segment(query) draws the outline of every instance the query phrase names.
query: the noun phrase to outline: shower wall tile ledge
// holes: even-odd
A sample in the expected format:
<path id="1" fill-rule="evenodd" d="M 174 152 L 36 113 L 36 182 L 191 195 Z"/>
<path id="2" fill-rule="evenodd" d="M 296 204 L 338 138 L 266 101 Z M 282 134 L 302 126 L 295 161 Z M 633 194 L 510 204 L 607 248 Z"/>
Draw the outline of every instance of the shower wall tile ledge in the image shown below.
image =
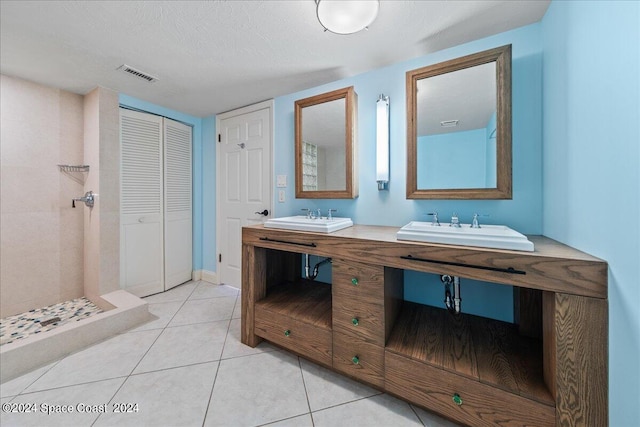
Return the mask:
<path id="1" fill-rule="evenodd" d="M 123 290 L 118 290 L 99 297 L 107 303 L 98 303 L 103 310 L 105 305 L 111 305 L 115 308 L 97 313 L 78 322 L 68 322 L 44 333 L 33 335 L 0 346 L 0 382 L 3 383 L 38 367 L 46 364 L 124 331 L 138 326 L 154 318 L 148 311 L 147 302 Z"/>

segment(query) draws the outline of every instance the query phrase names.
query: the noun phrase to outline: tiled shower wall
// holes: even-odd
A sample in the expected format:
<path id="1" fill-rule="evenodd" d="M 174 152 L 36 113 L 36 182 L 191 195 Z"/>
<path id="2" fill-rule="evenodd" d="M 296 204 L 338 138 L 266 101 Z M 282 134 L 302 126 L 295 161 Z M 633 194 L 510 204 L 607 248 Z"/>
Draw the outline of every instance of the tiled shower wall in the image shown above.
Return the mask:
<path id="1" fill-rule="evenodd" d="M 72 210 L 71 199 L 84 193 L 83 181 L 87 173 L 61 173 L 56 164 L 83 164 L 83 96 L 2 75 L 0 79 L 0 171 L 1 175 L 0 194 L 0 318 L 67 300 L 83 296 L 83 204 Z"/>
<path id="2" fill-rule="evenodd" d="M 120 281 L 119 272 L 120 227 L 119 216 L 120 205 L 119 190 L 120 186 L 119 111 L 118 93 L 105 88 L 99 87 L 84 95 L 84 162 L 92 167 L 85 183 L 85 191 L 90 190 L 97 194 L 94 206 L 91 210 L 84 208 L 84 295 L 104 309 L 99 297 L 118 289 Z"/>

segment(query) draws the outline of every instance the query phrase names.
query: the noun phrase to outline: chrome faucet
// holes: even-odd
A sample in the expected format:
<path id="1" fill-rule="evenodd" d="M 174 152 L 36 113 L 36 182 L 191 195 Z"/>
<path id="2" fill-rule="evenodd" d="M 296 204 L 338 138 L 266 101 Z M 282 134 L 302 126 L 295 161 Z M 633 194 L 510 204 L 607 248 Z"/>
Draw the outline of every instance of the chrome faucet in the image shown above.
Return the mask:
<path id="1" fill-rule="evenodd" d="M 75 208 L 75 201 L 84 202 L 87 207 L 92 208 L 93 208 L 94 204 L 95 194 L 91 191 L 87 191 L 84 196 L 77 198 L 73 198 L 72 201 L 72 208 Z"/>
<path id="2" fill-rule="evenodd" d="M 478 221 L 478 215 L 479 214 L 475 213 L 473 215 L 472 225 L 471 223 L 471 228 L 481 228 Z"/>
<path id="3" fill-rule="evenodd" d="M 439 226 L 441 225 L 438 219 L 438 213 L 436 212 L 432 212 L 434 213 L 427 213 L 426 215 L 432 216 L 433 217 L 432 226 Z"/>
<path id="4" fill-rule="evenodd" d="M 321 219 L 321 210 L 319 207 L 317 210 L 317 219 Z"/>
<path id="5" fill-rule="evenodd" d="M 450 226 L 452 227 L 461 228 L 461 224 L 460 224 L 458 215 L 454 212 L 451 218 Z"/>
<path id="6" fill-rule="evenodd" d="M 331 221 L 332 220 L 333 220 L 332 214 L 333 212 L 337 212 L 337 209 L 328 209 L 328 213 L 327 220 Z"/>
<path id="7" fill-rule="evenodd" d="M 306 211 L 306 217 L 307 219 L 311 219 L 312 217 L 312 213 L 311 209 L 305 208 L 300 209 L 303 211 Z"/>
<path id="8" fill-rule="evenodd" d="M 479 223 L 478 218 L 481 216 L 485 217 L 490 215 L 484 214 L 483 215 L 476 213 L 474 213 L 473 216 L 472 223 L 470 226 L 470 228 L 481 228 L 480 224 Z"/>

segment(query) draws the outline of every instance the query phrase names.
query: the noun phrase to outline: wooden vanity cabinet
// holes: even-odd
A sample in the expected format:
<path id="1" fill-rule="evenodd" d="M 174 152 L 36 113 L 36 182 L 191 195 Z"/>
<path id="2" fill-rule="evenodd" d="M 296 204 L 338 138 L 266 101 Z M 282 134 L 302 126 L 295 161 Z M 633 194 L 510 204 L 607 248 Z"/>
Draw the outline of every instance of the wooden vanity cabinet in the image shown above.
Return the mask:
<path id="1" fill-rule="evenodd" d="M 327 235 L 314 233 L 267 229 L 259 225 L 243 228 L 242 342 L 253 347 L 265 339 L 332 369 L 461 423 L 473 426 L 578 426 L 606 426 L 608 422 L 608 345 L 607 263 L 544 237 L 532 236 L 536 249 L 533 253 L 426 244 L 396 241 L 394 227 L 356 226 Z M 515 324 L 464 314 L 451 315 L 444 309 L 403 301 L 403 282 L 406 269 L 478 279 L 515 286 Z M 303 253 L 332 258 L 332 285 L 300 279 Z"/>

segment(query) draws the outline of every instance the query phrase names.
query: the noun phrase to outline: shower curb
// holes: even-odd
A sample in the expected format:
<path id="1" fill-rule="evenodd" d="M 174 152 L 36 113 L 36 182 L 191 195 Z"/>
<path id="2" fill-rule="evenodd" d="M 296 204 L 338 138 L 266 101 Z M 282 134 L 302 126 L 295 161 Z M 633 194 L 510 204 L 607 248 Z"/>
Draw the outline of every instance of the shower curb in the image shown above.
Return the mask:
<path id="1" fill-rule="evenodd" d="M 152 315 L 148 312 L 148 303 L 140 298 L 123 290 L 118 290 L 99 297 L 114 308 L 94 315 L 78 322 L 70 322 L 46 333 L 30 336 L 19 341 L 3 345 L 0 349 L 0 383 L 4 383 L 37 368 L 45 365 L 117 334 L 135 327 L 152 319 Z"/>

